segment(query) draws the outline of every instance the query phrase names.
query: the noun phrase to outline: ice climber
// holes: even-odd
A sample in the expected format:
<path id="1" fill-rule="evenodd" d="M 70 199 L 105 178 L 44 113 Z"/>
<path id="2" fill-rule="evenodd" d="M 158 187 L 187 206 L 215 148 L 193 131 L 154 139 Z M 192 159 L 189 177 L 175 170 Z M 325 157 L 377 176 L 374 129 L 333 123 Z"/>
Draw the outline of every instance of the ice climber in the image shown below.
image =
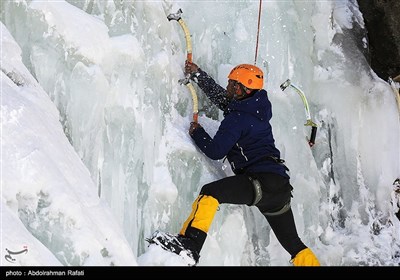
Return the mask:
<path id="1" fill-rule="evenodd" d="M 226 157 L 229 162 L 234 175 L 204 185 L 192 205 L 192 211 L 183 225 L 179 233 L 171 240 L 164 239 L 160 236 L 156 242 L 178 254 L 183 250 L 191 255 L 196 265 L 199 260 L 201 250 L 205 241 L 219 204 L 230 204 L 254 206 L 263 214 L 283 248 L 291 255 L 291 263 L 295 266 L 320 266 L 319 261 L 310 248 L 305 245 L 298 235 L 291 207 L 292 189 L 288 170 L 280 156 L 280 151 L 276 148 L 270 120 L 272 116 L 272 108 L 267 93 L 263 88 L 264 81 L 262 70 L 254 65 L 246 64 L 240 64 L 233 68 L 228 76 L 228 84 L 225 90 L 211 77 L 194 63 L 186 61 L 185 66 L 185 71 L 198 85 L 210 100 L 223 111 L 224 117 L 213 139 L 198 122 L 190 123 L 189 133 L 195 143 L 202 152 L 211 159 L 218 160 Z"/>

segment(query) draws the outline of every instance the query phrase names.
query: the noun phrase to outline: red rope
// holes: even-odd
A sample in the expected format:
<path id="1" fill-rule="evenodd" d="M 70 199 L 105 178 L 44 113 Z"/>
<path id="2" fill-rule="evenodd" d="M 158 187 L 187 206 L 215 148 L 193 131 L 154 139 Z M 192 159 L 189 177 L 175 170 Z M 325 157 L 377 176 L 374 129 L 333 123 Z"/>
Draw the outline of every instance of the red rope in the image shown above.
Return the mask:
<path id="1" fill-rule="evenodd" d="M 258 21 L 257 38 L 256 43 L 255 58 L 254 65 L 256 65 L 257 58 L 258 54 L 258 48 L 259 36 L 260 28 L 261 12 L 262 0 L 260 0 L 259 7 Z"/>

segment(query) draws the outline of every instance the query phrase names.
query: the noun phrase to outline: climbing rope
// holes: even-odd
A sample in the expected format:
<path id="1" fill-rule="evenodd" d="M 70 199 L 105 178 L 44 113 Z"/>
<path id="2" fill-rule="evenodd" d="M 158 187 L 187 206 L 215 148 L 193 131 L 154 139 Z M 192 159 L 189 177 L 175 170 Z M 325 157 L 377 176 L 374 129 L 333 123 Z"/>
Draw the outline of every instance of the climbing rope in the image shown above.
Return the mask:
<path id="1" fill-rule="evenodd" d="M 259 38 L 260 26 L 261 16 L 261 12 L 262 0 L 259 1 L 259 6 L 258 21 L 257 36 L 256 43 L 255 56 L 254 65 L 256 65 L 258 53 L 258 46 Z"/>

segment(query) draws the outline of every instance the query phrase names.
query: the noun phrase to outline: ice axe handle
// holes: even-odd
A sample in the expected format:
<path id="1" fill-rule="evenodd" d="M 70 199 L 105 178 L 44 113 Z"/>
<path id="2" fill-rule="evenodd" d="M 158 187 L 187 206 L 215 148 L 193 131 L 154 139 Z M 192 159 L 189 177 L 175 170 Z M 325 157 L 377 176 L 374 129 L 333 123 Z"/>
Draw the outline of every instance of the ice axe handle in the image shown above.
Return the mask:
<path id="1" fill-rule="evenodd" d="M 198 113 L 193 113 L 193 122 L 198 123 Z"/>
<path id="2" fill-rule="evenodd" d="M 314 146 L 315 142 L 316 135 L 317 131 L 317 127 L 316 126 L 312 126 L 311 135 L 309 142 L 310 147 Z"/>
<path id="3" fill-rule="evenodd" d="M 188 60 L 191 64 L 192 62 L 192 53 L 189 53 L 188 51 L 187 56 L 187 62 Z"/>

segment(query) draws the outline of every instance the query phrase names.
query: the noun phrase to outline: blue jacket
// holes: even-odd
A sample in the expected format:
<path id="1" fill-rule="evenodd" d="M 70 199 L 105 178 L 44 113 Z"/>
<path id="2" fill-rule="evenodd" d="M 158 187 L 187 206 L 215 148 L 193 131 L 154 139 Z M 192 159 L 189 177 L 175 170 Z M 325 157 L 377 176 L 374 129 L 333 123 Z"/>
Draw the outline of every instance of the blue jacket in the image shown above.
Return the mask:
<path id="1" fill-rule="evenodd" d="M 271 172 L 289 178 L 285 166 L 271 159 L 271 157 L 280 159 L 280 151 L 275 147 L 275 143 L 270 122 L 272 115 L 272 108 L 266 91 L 262 89 L 256 92 L 253 96 L 240 100 L 228 100 L 226 97 L 228 91 L 219 85 L 205 72 L 200 69 L 194 79 L 212 102 L 224 111 L 224 118 L 221 123 L 218 130 L 213 138 L 201 127 L 197 128 L 193 133 L 191 137 L 199 148 L 205 155 L 214 160 L 218 160 L 226 157 L 231 165 L 232 170 L 235 174 L 265 172 Z"/>

